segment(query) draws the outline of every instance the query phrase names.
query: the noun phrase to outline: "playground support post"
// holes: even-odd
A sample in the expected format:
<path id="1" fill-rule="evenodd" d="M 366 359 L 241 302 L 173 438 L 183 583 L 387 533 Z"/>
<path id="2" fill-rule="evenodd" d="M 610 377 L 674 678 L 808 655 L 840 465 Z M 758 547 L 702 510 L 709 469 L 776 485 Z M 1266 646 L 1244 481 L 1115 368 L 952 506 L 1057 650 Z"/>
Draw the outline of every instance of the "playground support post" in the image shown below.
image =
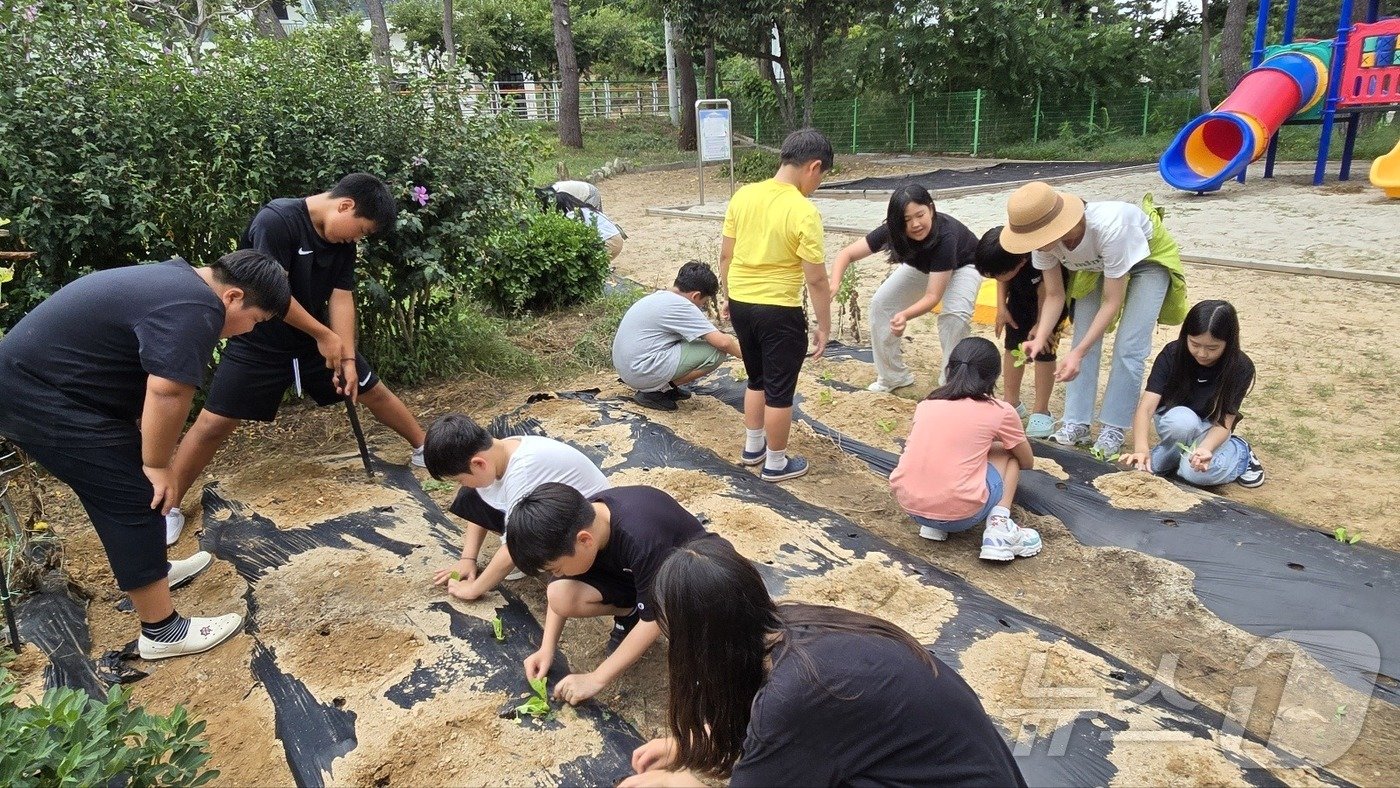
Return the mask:
<path id="1" fill-rule="evenodd" d="M 979 147 L 981 118 L 982 98 L 983 92 L 981 88 L 977 88 L 975 94 L 972 148 L 971 155 L 975 157 L 978 155 Z"/>
<path id="2" fill-rule="evenodd" d="M 1338 21 L 1337 34 L 1333 41 L 1332 58 L 1326 102 L 1322 115 L 1322 124 L 1313 182 L 1314 186 L 1323 184 L 1330 147 L 1331 137 L 1338 103 L 1345 58 L 1345 52 L 1349 41 L 1352 22 L 1353 0 L 1342 0 Z"/>

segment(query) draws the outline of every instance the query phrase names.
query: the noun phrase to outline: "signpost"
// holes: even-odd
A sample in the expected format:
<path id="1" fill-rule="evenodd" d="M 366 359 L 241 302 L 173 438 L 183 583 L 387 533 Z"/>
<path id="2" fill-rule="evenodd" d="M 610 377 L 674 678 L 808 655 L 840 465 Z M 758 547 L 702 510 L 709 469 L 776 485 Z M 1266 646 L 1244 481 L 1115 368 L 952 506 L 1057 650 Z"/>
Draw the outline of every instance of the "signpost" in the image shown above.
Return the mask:
<path id="1" fill-rule="evenodd" d="M 704 206 L 704 165 L 709 162 L 725 161 L 729 162 L 731 197 L 735 189 L 732 131 L 732 110 L 730 101 L 726 99 L 705 99 L 697 101 L 695 105 L 698 146 L 699 202 Z"/>

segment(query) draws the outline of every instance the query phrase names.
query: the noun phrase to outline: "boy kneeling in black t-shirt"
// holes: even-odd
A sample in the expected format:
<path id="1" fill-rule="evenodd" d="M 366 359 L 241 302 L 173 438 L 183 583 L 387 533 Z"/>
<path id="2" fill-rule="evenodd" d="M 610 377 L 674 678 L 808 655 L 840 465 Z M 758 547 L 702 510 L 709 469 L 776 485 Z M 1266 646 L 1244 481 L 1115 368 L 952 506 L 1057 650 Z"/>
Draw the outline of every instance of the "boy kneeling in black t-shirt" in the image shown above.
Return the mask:
<path id="1" fill-rule="evenodd" d="M 548 609 L 540 649 L 524 661 L 527 678 L 534 679 L 547 675 L 566 619 L 610 615 L 616 618 L 608 657 L 591 673 L 568 675 L 555 686 L 554 697 L 575 705 L 593 697 L 641 657 L 660 635 L 651 588 L 654 573 L 673 551 L 696 538 L 720 538 L 708 534 L 698 520 L 665 492 L 646 486 L 617 487 L 586 498 L 570 486 L 546 482 L 520 500 L 510 514 L 506 528 L 513 560 L 526 574 L 546 570 L 556 577 L 547 588 Z"/>

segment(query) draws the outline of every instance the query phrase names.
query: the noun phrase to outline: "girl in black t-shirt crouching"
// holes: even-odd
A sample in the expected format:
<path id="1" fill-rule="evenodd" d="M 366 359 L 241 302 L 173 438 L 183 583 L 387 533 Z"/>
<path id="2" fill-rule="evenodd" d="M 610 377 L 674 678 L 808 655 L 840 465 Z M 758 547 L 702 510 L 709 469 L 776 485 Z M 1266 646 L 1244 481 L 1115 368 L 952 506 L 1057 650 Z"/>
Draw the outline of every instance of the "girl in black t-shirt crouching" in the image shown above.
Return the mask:
<path id="1" fill-rule="evenodd" d="M 703 785 L 696 774 L 729 778 L 729 786 L 819 785 L 882 785 L 1025 786 L 1009 750 L 968 684 L 903 630 L 881 619 L 833 607 L 773 603 L 755 567 L 723 540 L 694 541 L 673 552 L 652 580 L 661 626 L 669 639 L 669 737 L 651 741 L 634 751 L 632 764 L 637 773 L 621 786 Z"/>
<path id="2" fill-rule="evenodd" d="M 1124 464 L 1161 475 L 1175 473 L 1182 481 L 1199 486 L 1216 486 L 1234 481 L 1245 487 L 1258 487 L 1264 483 L 1264 468 L 1246 441 L 1232 432 L 1240 420 L 1241 405 L 1256 377 L 1253 363 L 1240 347 L 1238 318 L 1235 308 L 1224 300 L 1206 300 L 1195 305 L 1184 319 L 1179 338 L 1165 346 L 1155 360 L 1135 416 L 1133 432 L 1136 451 L 1120 459 Z M 1160 442 L 1149 451 L 1149 426 L 1154 426 Z"/>

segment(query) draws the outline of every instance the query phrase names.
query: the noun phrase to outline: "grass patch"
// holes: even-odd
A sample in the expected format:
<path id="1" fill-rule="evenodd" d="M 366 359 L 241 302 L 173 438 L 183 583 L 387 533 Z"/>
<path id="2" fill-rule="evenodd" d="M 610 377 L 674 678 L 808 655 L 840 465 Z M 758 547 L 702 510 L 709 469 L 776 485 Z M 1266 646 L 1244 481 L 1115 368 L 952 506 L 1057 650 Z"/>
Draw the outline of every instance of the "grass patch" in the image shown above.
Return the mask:
<path id="1" fill-rule="evenodd" d="M 617 119 L 586 119 L 582 121 L 584 147 L 581 151 L 559 145 L 556 123 L 540 124 L 537 128 L 546 145 L 532 171 L 532 182 L 538 184 L 553 182 L 557 177 L 557 166 L 562 163 L 572 179 L 583 179 L 592 171 L 615 158 L 620 158 L 634 167 L 694 160 L 695 153 L 680 151 L 677 146 L 677 131 L 664 116 L 639 115 Z"/>
<path id="2" fill-rule="evenodd" d="M 1330 383 L 1325 383 L 1317 382 L 1312 384 L 1311 389 L 1314 396 L 1321 400 L 1329 400 L 1335 393 L 1335 385 Z"/>
<path id="3" fill-rule="evenodd" d="M 586 329 L 578 338 L 573 347 L 573 358 L 576 364 L 587 370 L 610 368 L 612 364 L 611 346 L 619 324 L 628 309 L 638 300 L 650 292 L 642 288 L 628 287 L 614 290 L 590 305 L 591 319 Z"/>

